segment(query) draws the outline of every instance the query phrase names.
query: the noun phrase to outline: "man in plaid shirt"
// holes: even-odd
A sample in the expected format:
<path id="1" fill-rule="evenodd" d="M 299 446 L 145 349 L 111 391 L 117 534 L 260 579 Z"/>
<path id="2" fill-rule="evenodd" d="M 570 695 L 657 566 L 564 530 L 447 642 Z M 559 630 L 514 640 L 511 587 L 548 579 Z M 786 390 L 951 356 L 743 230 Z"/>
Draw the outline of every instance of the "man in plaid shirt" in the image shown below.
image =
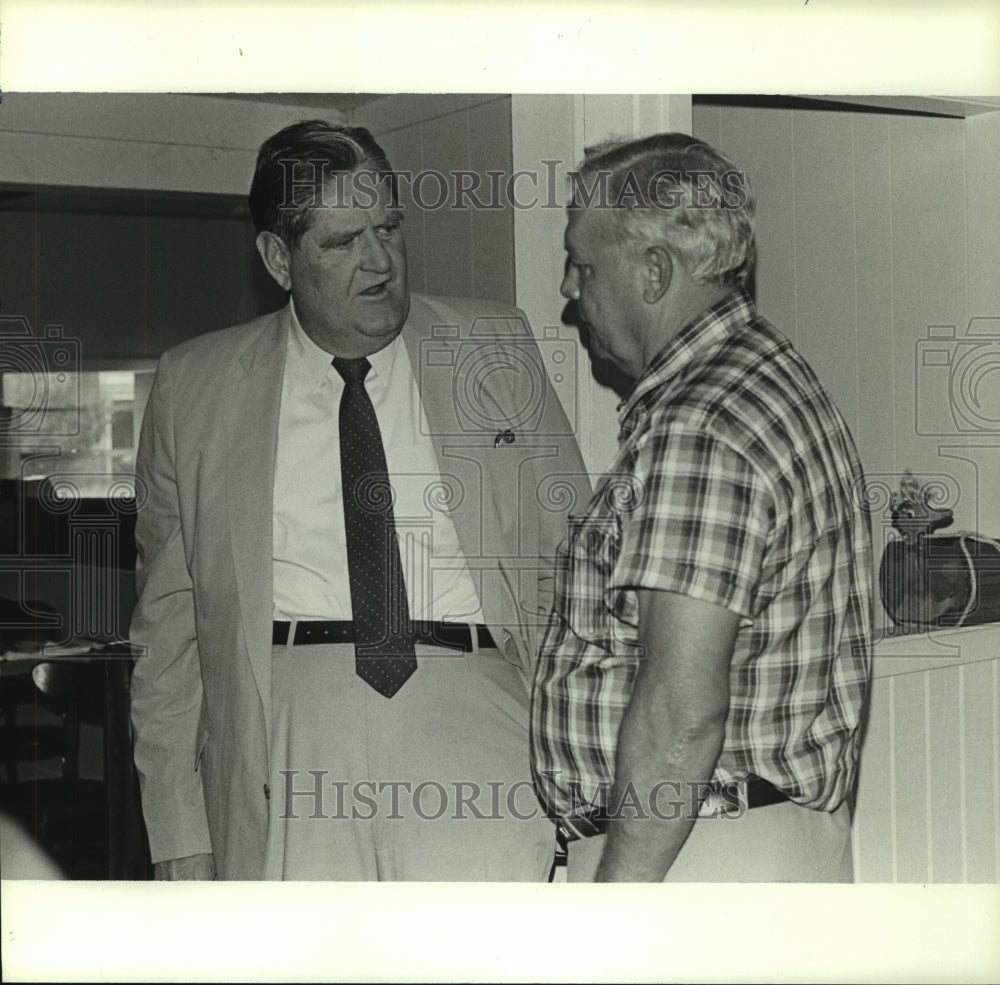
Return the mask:
<path id="1" fill-rule="evenodd" d="M 568 851 L 569 879 L 608 881 L 849 881 L 851 877 L 849 798 L 855 782 L 862 716 L 870 675 L 871 544 L 858 457 L 845 422 L 805 360 L 755 309 L 744 289 L 754 256 L 753 199 L 743 175 L 708 145 L 681 133 L 590 149 L 579 174 L 566 230 L 567 265 L 561 293 L 576 304 L 590 351 L 636 381 L 620 408 L 619 452 L 583 514 L 574 517 L 561 556 L 556 598 L 537 670 L 532 716 L 533 768 L 538 792 L 558 824 L 560 844 Z"/>

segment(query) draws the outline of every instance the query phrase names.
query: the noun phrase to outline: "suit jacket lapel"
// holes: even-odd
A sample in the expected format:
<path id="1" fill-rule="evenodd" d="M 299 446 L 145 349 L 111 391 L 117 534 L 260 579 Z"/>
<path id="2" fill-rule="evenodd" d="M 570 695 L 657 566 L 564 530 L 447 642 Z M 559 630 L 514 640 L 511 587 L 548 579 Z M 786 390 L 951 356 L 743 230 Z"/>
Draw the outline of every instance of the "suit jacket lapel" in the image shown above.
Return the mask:
<path id="1" fill-rule="evenodd" d="M 486 443 L 486 435 L 469 433 L 460 426 L 449 374 L 431 374 L 421 371 L 426 368 L 428 352 L 424 345 L 430 338 L 429 327 L 418 314 L 412 313 L 402 333 L 416 378 L 439 470 L 445 483 L 457 482 L 461 484 L 460 494 L 450 514 L 464 554 L 471 563 L 484 555 L 484 531 L 494 526 L 485 522 L 484 509 L 492 509 L 493 504 L 484 486 L 481 468 L 482 453 L 477 447 Z M 453 367 L 458 365 L 459 338 L 444 337 L 433 339 L 433 347 L 438 353 L 449 352 L 451 356 L 441 362 Z"/>
<path id="2" fill-rule="evenodd" d="M 519 516 L 518 503 L 518 465 L 516 459 L 495 449 L 496 429 L 472 426 L 468 420 L 460 420 L 456 405 L 455 372 L 460 366 L 461 344 L 468 345 L 468 323 L 431 338 L 431 325 L 442 320 L 414 297 L 410 316 L 403 331 L 442 479 L 459 487 L 450 514 L 466 561 L 479 589 L 484 618 L 500 640 L 499 627 L 508 628 L 518 625 L 517 586 L 510 582 L 503 559 L 517 554 Z M 501 407 L 505 403 L 501 394 L 493 393 Z"/>
<path id="3" fill-rule="evenodd" d="M 232 441 L 228 452 L 227 485 L 230 529 L 238 595 L 246 648 L 265 713 L 265 724 L 269 729 L 271 681 L 271 624 L 273 616 L 273 537 L 272 526 L 274 473 L 288 322 L 288 308 L 275 315 L 265 330 L 239 357 L 240 370 L 232 391 L 231 411 L 234 417 L 225 439 Z"/>

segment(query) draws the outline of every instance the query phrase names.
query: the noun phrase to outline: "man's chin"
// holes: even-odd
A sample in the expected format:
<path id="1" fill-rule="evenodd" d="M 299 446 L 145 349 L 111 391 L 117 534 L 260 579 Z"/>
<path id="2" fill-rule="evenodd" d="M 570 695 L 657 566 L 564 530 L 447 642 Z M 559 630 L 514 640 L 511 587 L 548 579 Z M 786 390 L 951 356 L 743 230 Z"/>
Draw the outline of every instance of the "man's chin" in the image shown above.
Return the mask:
<path id="1" fill-rule="evenodd" d="M 359 333 L 375 341 L 379 341 L 385 346 L 394 339 L 401 331 L 406 320 L 405 315 L 401 316 L 398 312 L 394 312 L 383 318 L 361 320 L 356 328 Z"/>
<path id="2" fill-rule="evenodd" d="M 591 360 L 618 368 L 617 363 L 612 353 L 591 335 L 588 341 L 588 350 Z"/>
<path id="3" fill-rule="evenodd" d="M 611 388 L 620 397 L 624 397 L 633 387 L 635 380 L 634 375 L 608 351 L 591 343 L 588 347 L 588 354 L 594 378 L 603 386 Z"/>

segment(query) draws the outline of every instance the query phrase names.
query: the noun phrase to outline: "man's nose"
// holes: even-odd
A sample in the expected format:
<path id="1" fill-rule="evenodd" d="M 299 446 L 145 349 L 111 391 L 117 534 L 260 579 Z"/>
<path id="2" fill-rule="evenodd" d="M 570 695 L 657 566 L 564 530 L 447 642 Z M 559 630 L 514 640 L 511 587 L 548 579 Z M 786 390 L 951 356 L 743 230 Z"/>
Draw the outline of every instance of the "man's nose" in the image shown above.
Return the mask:
<path id="1" fill-rule="evenodd" d="M 386 272 L 392 267 L 392 258 L 383 242 L 374 228 L 368 227 L 364 234 L 364 240 L 363 263 L 365 268 L 377 272 Z"/>
<path id="2" fill-rule="evenodd" d="M 560 286 L 560 292 L 562 296 L 568 300 L 578 300 L 579 294 L 577 279 L 575 270 L 568 265 Z"/>

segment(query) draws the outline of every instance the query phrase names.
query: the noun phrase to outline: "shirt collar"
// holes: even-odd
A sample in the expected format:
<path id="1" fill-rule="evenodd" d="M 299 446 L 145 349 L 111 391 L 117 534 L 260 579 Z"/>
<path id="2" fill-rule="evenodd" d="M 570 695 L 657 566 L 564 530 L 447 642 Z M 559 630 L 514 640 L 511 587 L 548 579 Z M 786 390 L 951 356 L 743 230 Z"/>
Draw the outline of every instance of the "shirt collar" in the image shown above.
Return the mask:
<path id="1" fill-rule="evenodd" d="M 756 318 L 754 303 L 743 290 L 737 289 L 707 309 L 686 325 L 651 361 L 637 381 L 631 393 L 618 405 L 619 425 L 624 429 L 631 418 L 665 396 L 663 392 L 672 382 L 679 381 L 685 369 L 698 358 L 719 345 L 736 330 Z"/>
<path id="2" fill-rule="evenodd" d="M 318 388 L 327 379 L 342 379 L 332 365 L 332 356 L 313 341 L 304 330 L 297 316 L 294 303 L 290 297 L 289 308 L 291 326 L 288 342 L 287 361 L 293 371 L 292 378 L 301 381 L 311 387 Z M 371 367 L 366 380 L 389 379 L 401 340 L 401 332 L 386 346 L 367 357 Z"/>

